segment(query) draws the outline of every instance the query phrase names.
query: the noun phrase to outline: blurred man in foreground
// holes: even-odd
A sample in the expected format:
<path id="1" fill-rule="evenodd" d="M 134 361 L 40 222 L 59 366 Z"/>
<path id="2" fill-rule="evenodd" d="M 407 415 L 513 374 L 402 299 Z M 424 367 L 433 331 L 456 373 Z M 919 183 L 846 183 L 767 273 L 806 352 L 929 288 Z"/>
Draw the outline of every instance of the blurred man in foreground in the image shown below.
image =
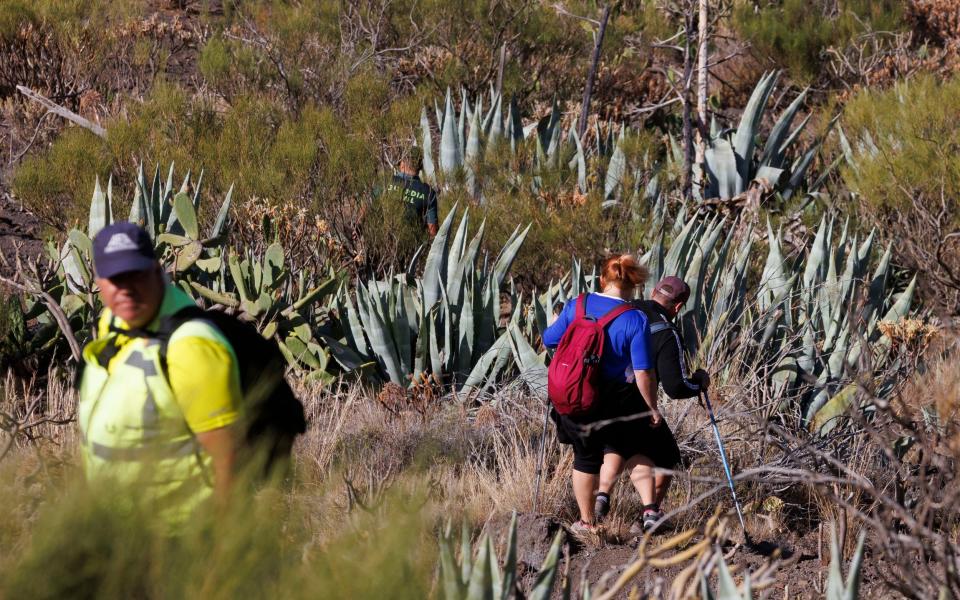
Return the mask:
<path id="1" fill-rule="evenodd" d="M 158 517 L 177 530 L 199 506 L 212 497 L 225 504 L 232 484 L 237 445 L 232 425 L 237 421 L 241 397 L 241 383 L 237 360 L 231 345 L 215 326 L 201 319 L 190 320 L 177 327 L 165 344 L 155 335 L 169 318 L 185 308 L 196 306 L 189 296 L 166 281 L 147 232 L 132 223 L 116 223 L 102 229 L 93 240 L 95 278 L 105 307 L 98 324 L 97 338 L 83 349 L 84 366 L 78 411 L 84 470 L 91 484 L 103 484 L 106 492 L 116 483 L 137 491 L 137 499 L 156 507 Z"/>

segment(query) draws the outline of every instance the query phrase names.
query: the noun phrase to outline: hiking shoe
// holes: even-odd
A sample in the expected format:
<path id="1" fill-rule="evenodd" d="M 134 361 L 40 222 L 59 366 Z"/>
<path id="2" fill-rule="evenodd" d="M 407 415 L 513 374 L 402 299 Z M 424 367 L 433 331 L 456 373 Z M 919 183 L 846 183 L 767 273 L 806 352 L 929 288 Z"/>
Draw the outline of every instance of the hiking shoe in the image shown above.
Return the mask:
<path id="1" fill-rule="evenodd" d="M 569 527 L 570 533 L 574 535 L 583 536 L 588 536 L 596 533 L 597 527 L 582 520 L 578 520 Z"/>
<path id="2" fill-rule="evenodd" d="M 648 510 L 644 512 L 642 519 L 642 528 L 644 532 L 648 532 L 655 528 L 664 518 L 664 513 L 658 509 L 656 510 Z"/>
<path id="3" fill-rule="evenodd" d="M 599 493 L 596 498 L 594 507 L 595 517 L 598 522 L 603 521 L 610 512 L 610 502 L 609 495 L 603 493 Z"/>

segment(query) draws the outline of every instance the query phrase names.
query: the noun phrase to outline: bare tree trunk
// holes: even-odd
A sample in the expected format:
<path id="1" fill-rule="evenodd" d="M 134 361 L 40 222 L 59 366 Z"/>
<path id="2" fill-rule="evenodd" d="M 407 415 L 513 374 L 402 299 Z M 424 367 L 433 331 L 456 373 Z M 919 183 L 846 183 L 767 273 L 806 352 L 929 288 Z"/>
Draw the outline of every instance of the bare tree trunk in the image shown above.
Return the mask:
<path id="1" fill-rule="evenodd" d="M 699 122 L 696 147 L 696 165 L 702 165 L 704 160 L 706 144 L 703 133 L 707 128 L 708 69 L 709 12 L 708 7 L 708 0 L 699 0 L 699 35 L 697 56 L 698 60 L 697 105 L 697 114 Z"/>
<path id="2" fill-rule="evenodd" d="M 582 104 L 582 108 L 578 126 L 578 136 L 582 139 L 586 129 L 590 103 L 596 71 L 600 56 L 601 48 L 610 12 L 610 6 L 609 4 L 604 8 L 592 55 L 592 59 L 587 78 Z"/>
<path id="3" fill-rule="evenodd" d="M 502 97 L 502 93 L 503 75 L 505 66 L 506 54 L 506 43 L 502 43 L 500 51 L 499 64 L 496 87 L 497 94 Z"/>
<path id="4" fill-rule="evenodd" d="M 693 83 L 693 62 L 691 42 L 694 31 L 694 20 L 692 11 L 687 11 L 684 17 L 685 25 L 683 60 L 684 67 L 682 87 L 683 142 L 684 164 L 682 178 L 682 191 L 684 199 L 690 199 L 692 190 L 692 175 L 694 155 L 693 140 L 692 108 L 691 94 Z"/>

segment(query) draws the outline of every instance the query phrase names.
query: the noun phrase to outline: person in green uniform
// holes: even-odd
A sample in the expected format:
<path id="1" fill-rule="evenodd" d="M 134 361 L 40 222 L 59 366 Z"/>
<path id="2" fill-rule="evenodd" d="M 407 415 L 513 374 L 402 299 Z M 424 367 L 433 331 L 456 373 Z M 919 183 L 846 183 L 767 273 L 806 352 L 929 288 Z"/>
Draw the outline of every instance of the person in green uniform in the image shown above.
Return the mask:
<path id="1" fill-rule="evenodd" d="M 438 217 L 437 194 L 435 190 L 419 178 L 423 162 L 422 153 L 419 147 L 411 146 L 399 164 L 399 169 L 393 176 L 392 180 L 387 188 L 388 192 L 396 193 L 404 204 L 408 220 L 418 224 L 426 229 L 431 237 L 436 235 L 438 228 Z"/>
<path id="2" fill-rule="evenodd" d="M 183 528 L 196 508 L 212 499 L 226 504 L 233 480 L 237 443 L 232 425 L 237 421 L 242 392 L 236 356 L 229 342 L 215 326 L 199 318 L 178 327 L 168 341 L 165 361 L 160 355 L 161 342 L 150 334 L 159 330 L 164 319 L 195 303 L 186 293 L 166 281 L 147 232 L 132 223 L 116 223 L 102 229 L 93 239 L 95 279 L 105 307 L 99 321 L 96 338 L 83 349 L 84 368 L 77 416 L 82 437 L 82 461 L 86 477 L 90 482 L 112 482 L 98 488 L 113 494 L 115 490 L 132 493 L 155 509 L 156 516 L 174 531 Z"/>

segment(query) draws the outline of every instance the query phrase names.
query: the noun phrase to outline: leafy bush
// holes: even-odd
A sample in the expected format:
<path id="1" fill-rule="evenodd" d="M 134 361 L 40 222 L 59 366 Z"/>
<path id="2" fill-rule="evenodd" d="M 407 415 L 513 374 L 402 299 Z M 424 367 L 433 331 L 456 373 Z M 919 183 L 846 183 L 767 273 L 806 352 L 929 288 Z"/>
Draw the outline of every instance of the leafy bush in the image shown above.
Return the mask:
<path id="1" fill-rule="evenodd" d="M 740 3 L 734 11 L 733 22 L 739 33 L 751 43 L 758 58 L 771 60 L 775 65 L 787 67 L 792 76 L 800 80 L 813 81 L 819 77 L 823 50 L 831 46 L 843 46 L 867 27 L 876 30 L 896 30 L 901 28 L 902 3 L 895 0 L 839 0 L 834 3 L 804 0 L 771 1 L 758 11 L 752 3 Z M 836 7 L 836 13 L 832 15 L 828 4 Z"/>
<path id="2" fill-rule="evenodd" d="M 933 77 L 921 77 L 884 92 L 863 91 L 846 106 L 843 123 L 850 140 L 846 146 L 847 164 L 842 171 L 845 183 L 856 193 L 861 207 L 860 216 L 878 225 L 883 231 L 896 232 L 895 251 L 900 262 L 922 274 L 927 291 L 923 296 L 933 305 L 960 312 L 960 243 L 955 232 L 960 228 L 960 133 L 955 124 L 960 110 L 960 76 L 939 84 Z"/>

